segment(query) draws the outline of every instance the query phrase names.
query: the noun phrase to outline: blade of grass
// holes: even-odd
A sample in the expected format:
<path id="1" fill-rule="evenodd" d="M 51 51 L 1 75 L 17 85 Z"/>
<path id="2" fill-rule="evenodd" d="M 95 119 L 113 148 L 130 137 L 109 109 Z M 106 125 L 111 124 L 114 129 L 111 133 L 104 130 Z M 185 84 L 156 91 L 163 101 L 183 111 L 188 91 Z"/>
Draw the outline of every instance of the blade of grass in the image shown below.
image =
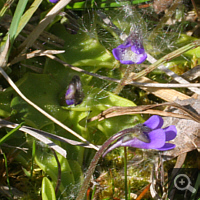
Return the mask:
<path id="1" fill-rule="evenodd" d="M 96 1 L 96 5 L 94 6 L 93 4 L 94 8 L 100 9 L 101 8 L 118 8 L 128 4 L 133 5 L 133 4 L 137 4 L 150 1 L 152 0 L 141 0 L 125 1 L 118 1 L 117 4 L 115 0 L 109 0 L 107 1 L 103 0 L 99 0 L 101 1 Z M 87 0 L 86 1 L 76 2 L 72 4 L 68 5 L 67 6 L 68 9 L 76 10 L 76 9 L 80 10 L 87 9 L 91 8 L 91 4 L 87 4 Z"/>
<path id="2" fill-rule="evenodd" d="M 19 130 L 24 132 L 39 140 L 45 144 L 50 146 L 49 147 L 53 149 L 63 156 L 64 157 L 66 158 L 66 150 L 65 150 L 59 146 L 55 144 L 55 143 L 48 139 L 44 136 L 40 134 L 36 131 L 30 129 L 24 126 L 22 126 Z M 15 127 L 17 127 L 17 125 L 11 122 L 10 122 L 0 119 L 0 126 L 3 127 L 11 128 L 11 129 Z"/>
<path id="3" fill-rule="evenodd" d="M 13 196 L 13 192 L 12 194 L 10 183 L 8 171 L 7 158 L 5 154 L 6 153 L 3 153 L 5 165 L 6 172 L 6 176 L 7 182 L 11 196 L 12 198 Z"/>
<path id="4" fill-rule="evenodd" d="M 17 33 L 18 26 L 22 15 L 25 9 L 28 2 L 28 0 L 19 0 L 19 1 L 16 8 L 12 21 L 10 27 L 9 31 L 10 39 L 10 45 L 11 47 L 17 35 L 16 33 Z"/>
<path id="5" fill-rule="evenodd" d="M 34 161 L 36 150 L 36 143 L 34 138 L 32 146 L 32 154 L 31 163 L 32 161 L 31 166 L 31 179 L 33 175 L 34 166 L 32 165 L 34 165 Z"/>
<path id="6" fill-rule="evenodd" d="M 186 80 L 181 76 L 180 76 L 169 69 L 166 66 L 162 65 L 161 65 L 157 68 L 159 69 L 166 73 L 167 75 L 171 77 L 176 81 L 181 84 L 187 84 L 190 82 Z M 191 88 L 193 87 L 188 86 L 188 89 L 195 93 L 200 94 L 200 90 L 198 87 L 197 89 L 198 85 L 196 88 Z M 148 54 L 147 60 L 151 63 L 153 64 L 154 63 L 157 61 L 155 58 Z"/>
<path id="7" fill-rule="evenodd" d="M 43 0 L 35 0 L 31 5 L 30 7 L 24 14 L 21 18 L 17 29 L 16 36 L 18 35 L 25 26 L 29 20 L 38 8 L 42 1 Z"/>
<path id="8" fill-rule="evenodd" d="M 9 139 L 15 132 L 21 128 L 24 123 L 19 124 L 16 128 L 15 128 L 9 132 L 3 137 L 0 139 L 0 144 L 1 146 L 4 142 L 5 144 L 5 141 Z"/>
<path id="9" fill-rule="evenodd" d="M 7 59 L 6 59 L 8 54 L 9 48 L 9 35 L 8 33 L 6 41 L 4 45 L 4 48 L 0 55 L 0 67 L 5 67 L 7 63 Z"/>
<path id="10" fill-rule="evenodd" d="M 31 33 L 28 37 L 19 47 L 17 51 L 18 52 L 25 53 L 26 51 L 35 41 L 44 30 L 52 21 L 58 14 L 71 0 L 60 0 L 47 14 L 44 18 L 44 19 L 41 20 L 37 26 Z"/>
<path id="11" fill-rule="evenodd" d="M 94 186 L 91 197 L 92 200 L 95 198 L 96 186 L 95 184 Z"/>
<path id="12" fill-rule="evenodd" d="M 86 148 L 93 148 L 85 143 L 80 142 L 73 140 L 68 139 L 60 136 L 56 135 L 40 130 L 30 127 L 26 126 L 22 126 L 20 129 L 20 131 L 27 132 L 25 133 L 29 134 L 38 139 L 37 136 L 34 136 L 33 133 L 35 133 L 43 136 L 46 137 L 56 140 L 59 140 L 57 141 L 68 143 L 72 145 L 85 147 Z M 18 126 L 19 124 L 14 123 L 1 119 L 0 120 L 0 126 L 4 127 L 13 128 Z M 43 142 L 41 139 L 40 140 Z M 100 147 L 99 145 L 98 147 Z"/>
<path id="13" fill-rule="evenodd" d="M 197 192 L 200 186 L 200 173 L 198 173 L 198 174 L 194 188 L 196 189 L 196 191 L 194 194 L 193 192 L 190 198 L 191 200 L 195 200 L 196 198 Z"/>
<path id="14" fill-rule="evenodd" d="M 109 169 L 109 175 L 111 179 L 112 187 L 112 199 L 114 197 L 115 191 L 114 179 L 113 176 L 112 171 L 113 170 Z"/>
<path id="15" fill-rule="evenodd" d="M 6 2 L 0 11 L 0 22 L 1 20 L 1 19 L 9 8 L 11 7 L 11 4 L 15 1 L 13 0 L 7 0 Z"/>

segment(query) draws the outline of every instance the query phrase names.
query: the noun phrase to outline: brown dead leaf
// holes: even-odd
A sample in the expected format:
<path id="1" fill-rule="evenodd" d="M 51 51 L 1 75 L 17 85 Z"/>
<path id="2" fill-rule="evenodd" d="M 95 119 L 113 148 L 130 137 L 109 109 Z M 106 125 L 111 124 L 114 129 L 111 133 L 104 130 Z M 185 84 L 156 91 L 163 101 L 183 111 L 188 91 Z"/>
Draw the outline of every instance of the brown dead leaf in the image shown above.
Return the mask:
<path id="1" fill-rule="evenodd" d="M 163 155 L 166 160 L 174 158 L 178 156 L 183 153 L 189 152 L 193 150 L 198 149 L 200 145 L 200 123 L 196 121 L 188 119 L 180 119 L 172 117 L 165 117 L 164 120 L 164 126 L 167 127 L 165 126 L 175 125 L 177 129 L 177 136 L 172 143 L 176 144 L 176 148 L 173 148 L 175 149 L 169 151 L 163 152 Z M 184 101 L 177 100 L 176 103 L 177 103 L 196 113 L 196 114 L 200 114 L 200 98 L 198 99 L 194 99 L 182 100 Z M 171 108 L 167 111 L 175 113 L 180 114 L 184 113 L 180 110 L 175 108 Z"/>
<path id="2" fill-rule="evenodd" d="M 173 2 L 173 0 L 154 0 L 153 7 L 154 7 L 154 11 L 158 14 L 168 8 Z"/>

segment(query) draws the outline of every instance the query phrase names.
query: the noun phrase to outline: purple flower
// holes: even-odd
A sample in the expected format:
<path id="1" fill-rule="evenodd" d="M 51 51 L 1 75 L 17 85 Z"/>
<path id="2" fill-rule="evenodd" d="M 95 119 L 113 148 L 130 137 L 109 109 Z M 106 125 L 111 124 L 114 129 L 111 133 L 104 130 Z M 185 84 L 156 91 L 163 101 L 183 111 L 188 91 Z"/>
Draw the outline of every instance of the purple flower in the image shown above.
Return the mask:
<path id="1" fill-rule="evenodd" d="M 125 41 L 125 42 L 112 50 L 113 56 L 114 54 L 115 59 L 119 60 L 122 64 L 140 64 L 146 60 L 147 56 L 147 55 L 143 46 L 141 40 L 137 35 L 137 34 L 132 33 Z"/>
<path id="2" fill-rule="evenodd" d="M 168 141 L 172 140 L 176 137 L 177 133 L 176 127 L 173 125 L 167 127 L 162 129 L 163 121 L 163 120 L 160 116 L 154 115 L 147 120 L 147 121 L 139 125 L 144 125 L 142 126 L 147 128 L 146 129 L 142 128 L 144 134 L 149 138 L 149 142 L 145 142 L 140 140 L 141 139 L 137 137 L 128 138 L 128 140 L 126 139 L 127 135 L 123 136 L 117 140 L 117 142 L 110 146 L 105 152 L 103 156 L 104 156 L 109 152 L 114 149 L 118 147 L 124 146 L 137 148 L 146 149 L 154 149 L 162 151 L 166 151 L 175 148 L 175 145 L 170 143 L 165 143 Z"/>
<path id="3" fill-rule="evenodd" d="M 80 76 L 74 75 L 67 89 L 65 96 L 66 103 L 69 105 L 73 105 L 74 104 L 76 105 L 82 103 L 84 95 L 82 91 L 82 86 L 81 81 L 79 77 Z"/>
<path id="4" fill-rule="evenodd" d="M 56 3 L 60 0 L 48 0 L 52 3 Z"/>

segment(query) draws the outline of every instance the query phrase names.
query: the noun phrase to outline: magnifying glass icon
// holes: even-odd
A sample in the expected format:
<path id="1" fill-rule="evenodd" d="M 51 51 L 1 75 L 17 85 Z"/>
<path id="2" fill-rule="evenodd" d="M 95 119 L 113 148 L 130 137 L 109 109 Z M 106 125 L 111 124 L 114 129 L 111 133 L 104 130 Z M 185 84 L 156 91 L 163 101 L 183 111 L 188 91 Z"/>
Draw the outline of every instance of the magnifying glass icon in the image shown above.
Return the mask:
<path id="1" fill-rule="evenodd" d="M 196 191 L 196 189 L 195 188 L 191 186 L 191 182 L 189 177 L 185 174 L 180 174 L 176 176 L 174 180 L 174 186 L 179 190 L 183 190 L 181 191 L 185 190 L 189 190 L 191 193 L 195 193 Z"/>

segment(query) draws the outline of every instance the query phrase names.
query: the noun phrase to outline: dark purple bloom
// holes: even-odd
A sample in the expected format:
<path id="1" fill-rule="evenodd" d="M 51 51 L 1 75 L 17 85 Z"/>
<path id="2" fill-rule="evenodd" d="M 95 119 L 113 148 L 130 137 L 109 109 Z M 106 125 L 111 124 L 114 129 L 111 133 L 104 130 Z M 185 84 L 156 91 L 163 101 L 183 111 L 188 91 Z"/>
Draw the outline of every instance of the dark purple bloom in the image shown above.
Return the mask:
<path id="1" fill-rule="evenodd" d="M 167 127 L 162 129 L 163 121 L 162 117 L 155 115 L 152 116 L 145 122 L 142 125 L 148 129 L 142 129 L 144 134 L 146 134 L 149 139 L 149 142 L 145 142 L 140 140 L 140 138 L 133 137 L 128 139 L 129 140 L 123 138 L 127 137 L 126 135 L 117 140 L 117 142 L 110 146 L 106 151 L 103 156 L 104 156 L 109 152 L 114 149 L 118 147 L 124 146 L 137 148 L 146 149 L 154 149 L 158 150 L 163 151 L 169 150 L 175 148 L 175 145 L 170 143 L 165 143 L 168 141 L 172 140 L 176 137 L 177 133 L 176 127 L 173 125 Z"/>
<path id="2" fill-rule="evenodd" d="M 82 86 L 81 81 L 79 77 L 80 76 L 74 75 L 70 83 L 66 92 L 65 97 L 66 102 L 68 105 L 72 105 L 74 104 L 76 105 L 82 103 L 84 95 L 82 91 Z"/>
<path id="3" fill-rule="evenodd" d="M 137 35 L 137 34 L 132 33 L 125 41 L 125 42 L 112 50 L 113 56 L 114 54 L 115 59 L 119 60 L 122 64 L 140 64 L 146 60 L 147 56 L 147 55 L 143 46 L 141 40 Z"/>
<path id="4" fill-rule="evenodd" d="M 60 0 L 48 0 L 52 3 L 56 3 Z"/>

